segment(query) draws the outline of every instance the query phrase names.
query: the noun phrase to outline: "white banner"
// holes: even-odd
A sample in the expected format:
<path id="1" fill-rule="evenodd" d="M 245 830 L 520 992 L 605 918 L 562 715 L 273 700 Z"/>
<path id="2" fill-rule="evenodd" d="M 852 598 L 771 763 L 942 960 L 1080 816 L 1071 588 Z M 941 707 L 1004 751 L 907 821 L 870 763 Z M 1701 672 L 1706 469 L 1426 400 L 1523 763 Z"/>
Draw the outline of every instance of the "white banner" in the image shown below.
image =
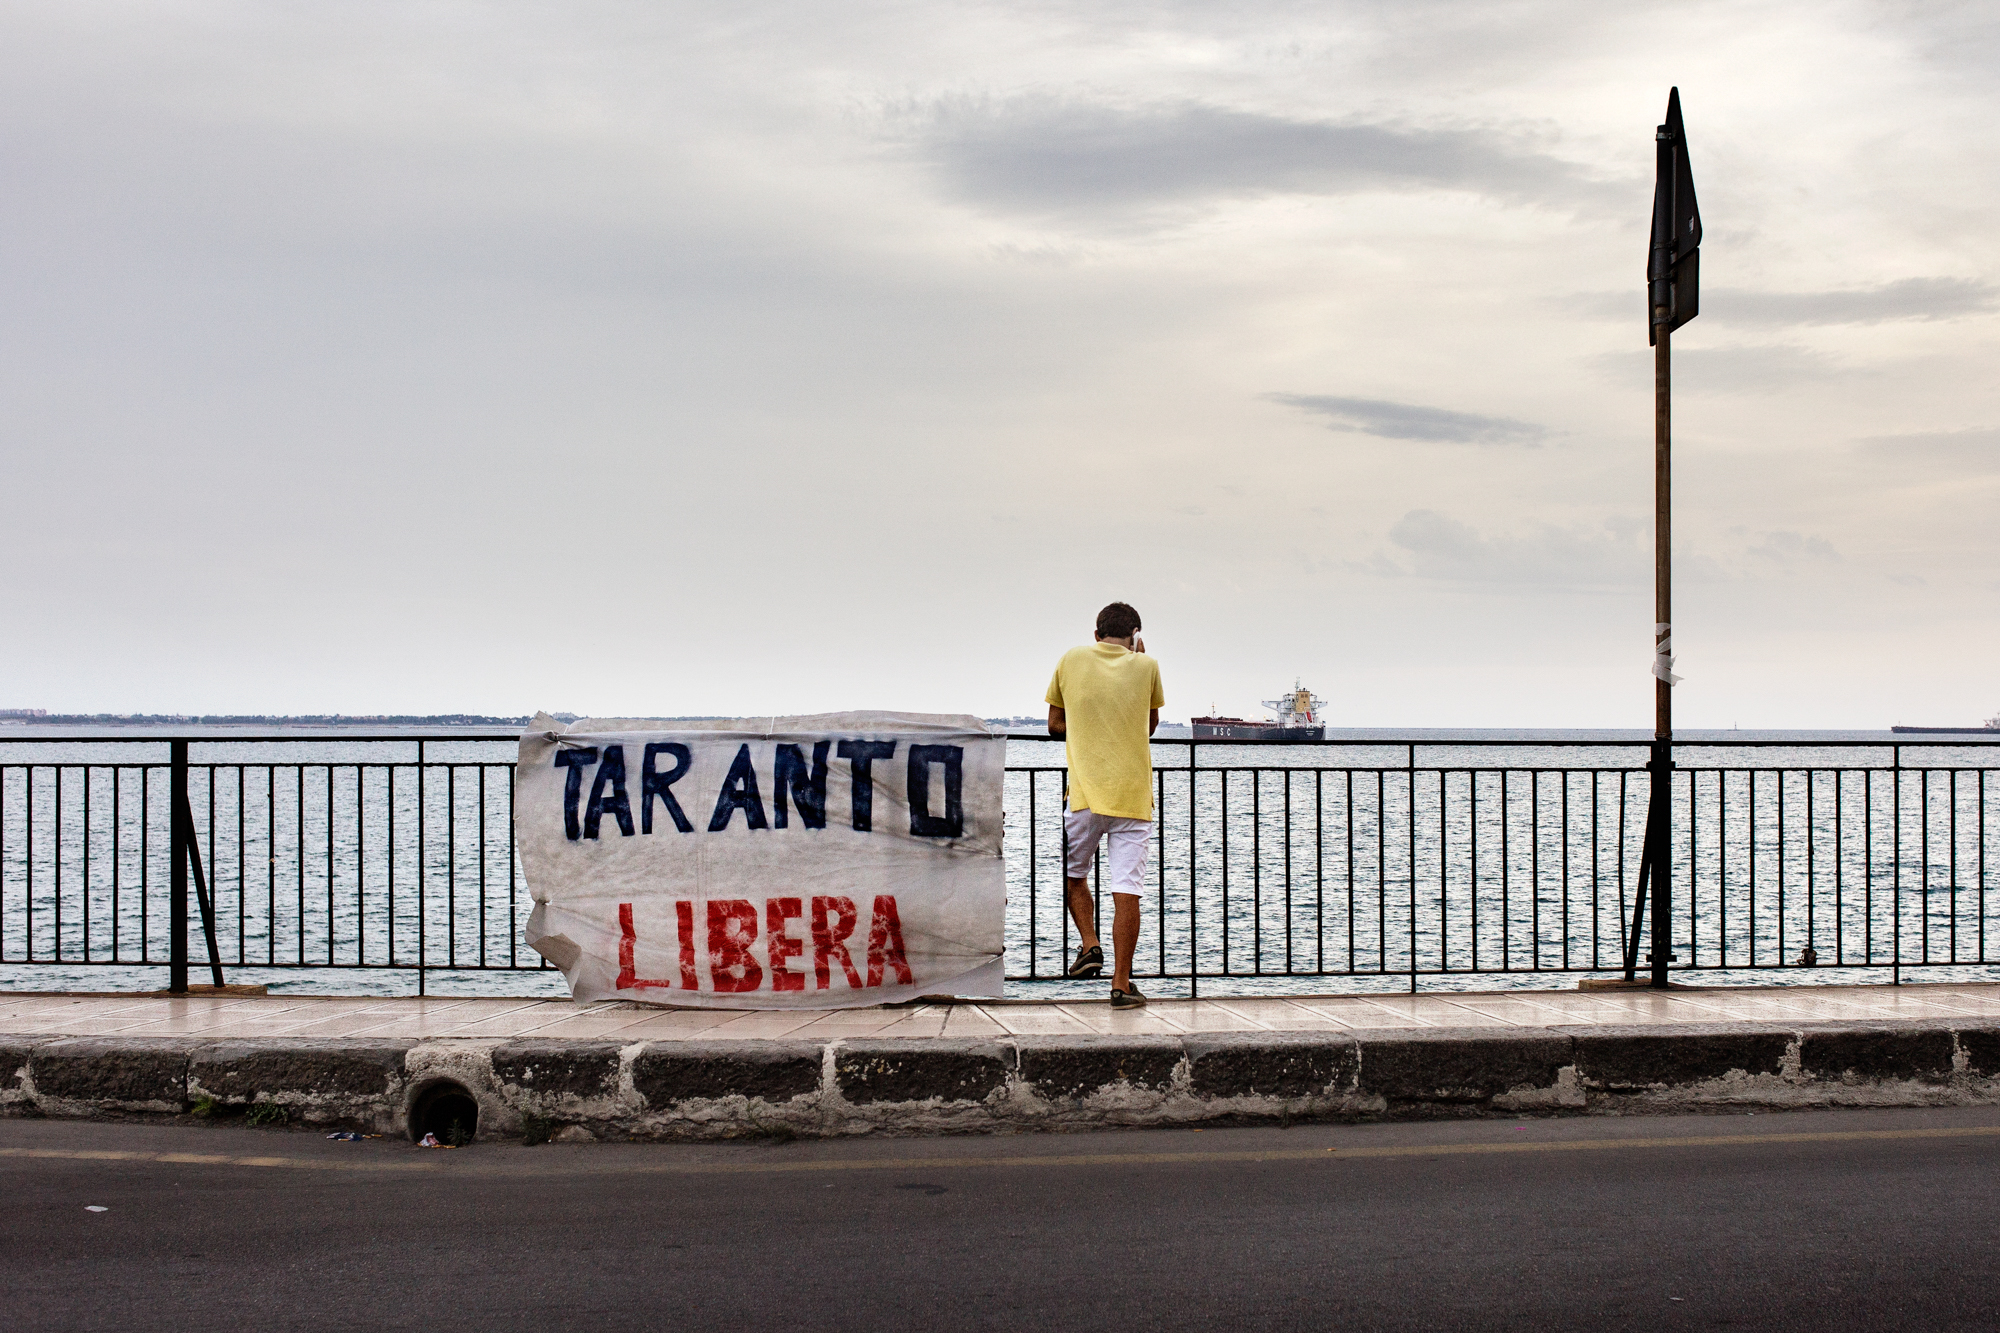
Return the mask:
<path id="1" fill-rule="evenodd" d="M 677 1005 L 759 1009 L 856 1007 L 937 994 L 999 996 L 1005 888 L 1002 835 L 1005 740 L 972 716 L 853 712 L 815 716 L 689 723 L 588 719 L 567 727 L 541 713 L 522 736 L 515 792 L 516 838 L 534 905 L 526 941 L 563 971 L 577 1000 L 624 999 Z"/>

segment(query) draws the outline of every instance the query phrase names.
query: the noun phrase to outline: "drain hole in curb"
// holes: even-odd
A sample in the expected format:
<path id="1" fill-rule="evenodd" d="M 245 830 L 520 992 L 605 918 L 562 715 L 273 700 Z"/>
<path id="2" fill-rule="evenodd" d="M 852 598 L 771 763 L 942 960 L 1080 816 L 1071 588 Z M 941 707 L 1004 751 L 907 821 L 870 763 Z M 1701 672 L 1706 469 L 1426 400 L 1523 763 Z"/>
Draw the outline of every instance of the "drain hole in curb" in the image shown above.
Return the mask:
<path id="1" fill-rule="evenodd" d="M 477 1133 L 479 1109 L 476 1101 L 464 1086 L 453 1082 L 441 1082 L 423 1091 L 418 1097 L 412 1109 L 410 1120 L 411 1139 L 420 1142 L 426 1134 L 434 1135 L 439 1143 L 448 1146 L 464 1146 L 473 1142 Z"/>

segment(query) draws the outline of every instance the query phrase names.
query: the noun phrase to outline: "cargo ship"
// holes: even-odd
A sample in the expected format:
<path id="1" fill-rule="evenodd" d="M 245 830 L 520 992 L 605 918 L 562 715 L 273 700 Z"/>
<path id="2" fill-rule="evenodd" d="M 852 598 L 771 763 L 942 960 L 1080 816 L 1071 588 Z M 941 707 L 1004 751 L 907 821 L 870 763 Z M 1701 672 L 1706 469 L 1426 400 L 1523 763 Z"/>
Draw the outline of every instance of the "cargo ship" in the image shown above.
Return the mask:
<path id="1" fill-rule="evenodd" d="M 1220 716 L 1195 717 L 1190 720 L 1194 739 L 1285 741 L 1301 742 L 1323 740 L 1325 728 L 1319 716 L 1323 701 L 1295 681 L 1295 689 L 1278 700 L 1264 701 L 1263 706 L 1276 714 L 1276 720 L 1270 721 Z"/>
<path id="2" fill-rule="evenodd" d="M 1891 728 L 1892 733 L 1913 734 L 1987 734 L 2000 736 L 2000 714 L 1986 720 L 1983 726 L 1975 727 L 1962 727 L 1942 726 L 1936 727 L 1896 725 Z"/>

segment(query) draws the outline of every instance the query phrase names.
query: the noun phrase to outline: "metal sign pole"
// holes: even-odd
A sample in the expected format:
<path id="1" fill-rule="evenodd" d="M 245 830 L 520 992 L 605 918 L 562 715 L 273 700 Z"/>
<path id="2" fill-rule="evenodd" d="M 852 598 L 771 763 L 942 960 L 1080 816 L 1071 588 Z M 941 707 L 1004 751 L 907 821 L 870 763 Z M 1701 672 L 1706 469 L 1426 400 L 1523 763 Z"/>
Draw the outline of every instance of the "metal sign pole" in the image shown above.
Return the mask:
<path id="1" fill-rule="evenodd" d="M 1640 912 L 1651 910 L 1650 985 L 1666 989 L 1671 961 L 1672 777 L 1673 770 L 1672 667 L 1671 541 L 1671 332 L 1698 314 L 1700 219 L 1695 199 L 1677 88 L 1670 92 L 1666 120 L 1656 130 L 1656 186 L 1648 269 L 1650 331 L 1655 353 L 1655 655 L 1655 734 L 1649 759 L 1650 793 L 1641 875 L 1642 887 L 1627 955 L 1629 979 L 1636 961 Z"/>
<path id="2" fill-rule="evenodd" d="M 1655 737 L 1648 766 L 1651 774 L 1646 849 L 1650 859 L 1646 868 L 1650 882 L 1652 931 L 1651 983 L 1654 988 L 1667 988 L 1671 945 L 1671 864 L 1672 682 L 1655 672 Z M 1670 335 L 1664 322 L 1660 323 L 1655 352 L 1655 479 L 1656 563 L 1655 598 L 1656 664 L 1671 660 L 1671 504 Z"/>

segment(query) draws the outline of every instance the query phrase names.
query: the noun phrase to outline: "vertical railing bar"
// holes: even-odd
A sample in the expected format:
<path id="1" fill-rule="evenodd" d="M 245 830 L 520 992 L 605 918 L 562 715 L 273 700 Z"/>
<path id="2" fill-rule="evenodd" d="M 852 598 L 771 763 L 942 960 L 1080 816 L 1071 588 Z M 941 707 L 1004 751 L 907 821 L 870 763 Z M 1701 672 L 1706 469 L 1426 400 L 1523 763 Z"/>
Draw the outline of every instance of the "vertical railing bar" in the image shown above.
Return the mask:
<path id="1" fill-rule="evenodd" d="M 1037 854 L 1037 804 L 1036 797 L 1038 772 L 1031 769 L 1027 774 L 1029 851 L 1028 868 L 1029 971 L 1030 977 L 1039 977 L 1038 949 Z"/>
<path id="2" fill-rule="evenodd" d="M 1778 872 L 1777 943 L 1777 964 L 1781 967 L 1786 965 L 1787 946 L 1786 937 L 1787 915 L 1787 832 L 1786 807 L 1787 771 L 1779 768 L 1776 775 L 1778 783 L 1777 806 L 1777 854 Z"/>
<path id="3" fill-rule="evenodd" d="M 355 766 L 356 788 L 356 857 L 355 861 L 356 877 L 357 920 L 356 943 L 356 965 L 365 965 L 367 959 L 365 947 L 365 924 L 366 920 L 365 897 L 366 888 L 365 819 L 366 806 L 365 793 L 365 779 L 366 765 L 357 761 Z"/>
<path id="4" fill-rule="evenodd" d="M 1261 947 L 1262 908 L 1261 889 L 1261 791 L 1263 767 L 1252 767 L 1249 771 L 1252 787 L 1252 858 L 1253 880 L 1252 924 L 1253 928 L 1253 975 L 1262 975 L 1265 970 Z"/>
<path id="5" fill-rule="evenodd" d="M 1756 769 L 1750 769 L 1746 775 L 1750 781 L 1750 798 L 1747 803 L 1750 808 L 1750 944 L 1749 967 L 1756 967 L 1756 773 Z"/>
<path id="6" fill-rule="evenodd" d="M 1818 888 L 1820 884 L 1820 870 L 1818 866 L 1818 828 L 1820 813 L 1812 769 L 1806 769 L 1806 949 L 1819 950 L 1814 940 L 1814 927 L 1819 924 L 1815 910 L 1818 905 Z"/>
<path id="7" fill-rule="evenodd" d="M 1468 781 L 1469 870 L 1470 972 L 1479 973 L 1479 947 L 1480 943 L 1478 882 L 1479 878 L 1479 810 L 1477 792 L 1478 768 L 1468 768 Z"/>
<path id="8" fill-rule="evenodd" d="M 123 766 L 114 764 L 111 770 L 112 812 L 111 892 L 112 927 L 111 958 L 113 962 L 121 961 L 122 916 L 121 911 L 122 817 L 122 788 Z M 4 810 L 0 808 L 0 822 L 4 822 Z M 0 851 L 0 863 L 4 863 L 4 851 Z"/>
<path id="9" fill-rule="evenodd" d="M 1687 900 L 1689 969 L 1698 965 L 1696 948 L 1698 943 L 1697 905 L 1699 881 L 1698 870 L 1698 772 L 1690 768 L 1688 772 L 1689 790 Z"/>
<path id="10" fill-rule="evenodd" d="M 1727 797 L 1729 770 L 1725 768 L 1717 771 L 1718 807 L 1718 851 L 1717 914 L 1718 966 L 1726 970 L 1728 966 L 1727 955 L 1729 941 L 1727 877 L 1726 862 L 1730 828 L 1727 816 Z"/>
<path id="11" fill-rule="evenodd" d="M 140 771 L 141 781 L 139 826 L 140 830 L 140 959 L 141 963 L 150 961 L 150 782 L 151 766 L 141 766 Z"/>
<path id="12" fill-rule="evenodd" d="M 1103 852 L 1101 842 L 1098 848 L 1093 849 L 1091 860 L 1092 902 L 1092 918 L 1093 928 L 1101 939 L 1104 932 L 1104 928 L 1101 917 L 1101 910 L 1104 899 L 1102 880 L 1106 858 Z"/>
<path id="13" fill-rule="evenodd" d="M 418 877 L 417 882 L 417 909 L 419 940 L 417 964 L 419 996 L 426 994 L 428 959 L 427 934 L 428 917 L 427 902 L 428 864 L 427 857 L 427 769 L 425 761 L 425 742 L 420 738 L 417 742 Z"/>
<path id="14" fill-rule="evenodd" d="M 393 760 L 384 766 L 386 817 L 385 840 L 385 891 L 386 911 L 385 936 L 386 964 L 392 968 L 397 964 L 396 941 L 397 909 L 396 902 L 396 814 L 397 810 L 395 780 L 399 764 Z"/>
<path id="15" fill-rule="evenodd" d="M 517 876 L 514 849 L 515 822 L 513 797 L 517 764 L 511 763 L 505 766 L 508 774 L 508 799 L 507 803 L 508 825 L 508 889 L 510 926 L 509 939 L 509 952 L 510 966 L 516 965 L 519 934 L 517 926 L 518 896 Z M 542 965 L 548 966 L 545 958 Z"/>
<path id="16" fill-rule="evenodd" d="M 1378 972 L 1387 974 L 1386 907 L 1386 772 L 1379 768 L 1374 770 L 1377 781 L 1376 826 L 1377 838 L 1376 859 L 1378 886 Z"/>
<path id="17" fill-rule="evenodd" d="M 1346 971 L 1351 974 L 1357 970 L 1356 897 L 1354 850 L 1354 799 L 1353 788 L 1354 770 L 1350 768 L 1344 771 L 1345 791 L 1344 829 L 1346 844 L 1346 873 L 1348 957 Z"/>
<path id="18" fill-rule="evenodd" d="M 1930 908 L 1931 890 L 1929 875 L 1930 870 L 1931 824 L 1929 801 L 1934 769 L 1925 768 L 1918 771 L 1920 781 L 1918 805 L 1920 861 L 1920 875 L 1918 883 L 1918 899 L 1920 930 L 1920 961 L 1927 965 L 1930 961 L 1929 948 L 1932 929 Z"/>
<path id="19" fill-rule="evenodd" d="M 1864 769 L 1864 963 L 1871 965 L 1875 962 L 1873 951 L 1873 903 L 1872 898 L 1874 883 L 1872 850 L 1873 816 L 1874 812 L 1872 788 L 1875 770 Z"/>
<path id="20" fill-rule="evenodd" d="M 480 929 L 479 934 L 479 956 L 481 968 L 486 965 L 488 956 L 487 933 L 486 796 L 486 769 L 482 763 L 476 770 L 478 775 L 477 794 L 479 805 L 478 832 L 478 859 L 479 863 L 478 892 Z"/>
<path id="21" fill-rule="evenodd" d="M 92 924 L 91 904 L 92 894 L 91 872 L 92 868 L 91 846 L 92 842 L 92 794 L 91 790 L 93 766 L 87 762 L 82 766 L 83 778 L 81 896 L 81 929 L 83 962 L 91 962 L 92 952 L 91 930 Z"/>
<path id="22" fill-rule="evenodd" d="M 24 885 L 24 960 L 32 961 L 36 958 L 33 931 L 34 901 L 34 765 L 31 761 L 25 768 L 24 836 L 23 841 L 25 866 Z"/>
<path id="23" fill-rule="evenodd" d="M 1958 768 L 1947 769 L 1949 814 L 1948 821 L 1949 849 L 1948 854 L 1948 899 L 1950 914 L 1950 925 L 1948 939 L 1950 961 L 1958 962 L 1957 940 L 1958 903 L 1957 860 L 1957 806 Z"/>
<path id="24" fill-rule="evenodd" d="M 1451 970 L 1449 946 L 1449 883 L 1448 770 L 1441 767 L 1437 770 L 1438 782 L 1438 823 L 1439 901 L 1439 971 L 1446 974 Z"/>
<path id="25" fill-rule="evenodd" d="M 1892 856 L 1893 860 L 1892 889 L 1892 984 L 1900 984 L 1902 907 L 1901 898 L 1903 857 L 1901 853 L 1902 813 L 1901 794 L 1903 774 L 1900 765 L 1900 746 L 1894 751 L 1894 764 L 1892 794 Z"/>
<path id="26" fill-rule="evenodd" d="M 1845 848 L 1843 815 L 1844 811 L 1847 770 L 1836 767 L 1834 771 L 1834 827 L 1835 843 L 1834 866 L 1835 877 L 1834 894 L 1834 959 L 1836 966 L 1844 963 L 1845 924 L 1844 907 L 1844 878 Z"/>
<path id="27" fill-rule="evenodd" d="M 275 764 L 266 764 L 267 784 L 266 804 L 267 820 L 266 857 L 267 883 L 267 964 L 274 964 L 277 927 L 275 904 Z"/>
<path id="28" fill-rule="evenodd" d="M 1539 872 L 1539 857 L 1541 828 L 1539 820 L 1539 794 L 1541 773 L 1537 770 L 1529 770 L 1531 785 L 1530 822 L 1530 850 L 1531 928 L 1530 971 L 1540 970 L 1540 952 L 1539 915 L 1541 883 Z"/>
<path id="29" fill-rule="evenodd" d="M 1316 973 L 1325 974 L 1324 947 L 1324 799 L 1323 783 L 1325 768 L 1317 768 L 1314 773 L 1315 783 L 1315 856 Z"/>
<path id="30" fill-rule="evenodd" d="M 448 761 L 445 765 L 447 784 L 446 804 L 447 828 L 447 960 L 449 966 L 456 967 L 456 941 L 458 921 L 456 913 L 456 820 L 457 812 L 455 790 L 456 766 Z"/>
<path id="31" fill-rule="evenodd" d="M 1562 970 L 1570 970 L 1571 907 L 1570 892 L 1571 829 L 1570 809 L 1571 771 L 1563 768 L 1560 773 L 1562 787 L 1560 812 L 1561 830 L 1561 881 L 1560 885 L 1562 944 L 1561 948 Z"/>
<path id="32" fill-rule="evenodd" d="M 1629 946 L 1624 938 L 1628 920 L 1626 898 L 1627 883 L 1626 874 L 1626 852 L 1628 833 L 1627 829 L 1629 796 L 1628 792 L 1629 770 L 1620 770 L 1618 774 L 1619 792 L 1618 833 L 1618 868 L 1620 942 L 1621 956 Z"/>
<path id="33" fill-rule="evenodd" d="M 1229 891 L 1230 887 L 1229 828 L 1229 787 L 1230 770 L 1225 766 L 1218 770 L 1220 789 L 1221 916 L 1221 975 L 1227 976 L 1231 973 Z"/>
<path id="34" fill-rule="evenodd" d="M 61 962 L 63 942 L 62 938 L 63 840 L 63 795 L 65 767 L 59 763 L 54 766 L 55 779 L 54 796 L 52 861 L 53 883 L 53 944 L 50 956 L 53 961 Z"/>
<path id="35" fill-rule="evenodd" d="M 296 786 L 292 800 L 292 844 L 296 850 L 292 872 L 294 894 L 298 916 L 294 924 L 298 938 L 298 966 L 306 966 L 306 765 L 301 760 L 291 772 Z"/>
<path id="36" fill-rule="evenodd" d="M 1061 835 L 1059 844 L 1060 866 L 1063 887 L 1062 908 L 1058 915 L 1061 947 L 1057 965 L 1066 969 L 1071 956 L 1068 945 L 1071 921 L 1068 907 L 1067 812 L 1068 770 L 1066 766 L 1061 770 L 1059 787 L 1062 797 L 1063 818 L 1060 828 Z"/>
<path id="37" fill-rule="evenodd" d="M 1154 767 L 1156 817 L 1154 830 L 1156 841 L 1156 902 L 1157 974 L 1163 977 L 1167 975 L 1166 946 L 1166 906 L 1165 899 L 1166 857 L 1165 832 L 1166 810 L 1164 768 Z"/>
<path id="38" fill-rule="evenodd" d="M 1409 912 L 1407 926 L 1408 937 L 1407 950 L 1410 966 L 1410 988 L 1413 995 L 1418 989 L 1417 922 L 1417 872 L 1416 841 L 1417 808 L 1415 786 L 1414 744 L 1406 750 L 1406 770 L 1407 806 L 1405 819 L 1407 830 L 1407 864 Z"/>
<path id="39" fill-rule="evenodd" d="M 335 766 L 331 763 L 323 765 L 326 797 L 325 817 L 326 851 L 327 965 L 334 964 L 336 947 L 336 922 L 335 891 L 336 879 L 334 850 L 335 836 Z"/>
<path id="40" fill-rule="evenodd" d="M 1500 774 L 1502 784 L 1500 797 L 1501 921 L 1501 973 L 1512 971 L 1511 938 L 1511 850 L 1510 827 L 1511 816 L 1510 787 L 1511 770 L 1502 767 Z"/>
<path id="41" fill-rule="evenodd" d="M 1600 796 L 1603 774 L 1593 770 L 1590 775 L 1591 789 L 1591 874 L 1592 938 L 1591 964 L 1593 970 L 1601 968 L 1601 905 L 1600 898 L 1601 876 L 1601 862 L 1600 849 L 1602 833 L 1600 814 Z"/>
<path id="42" fill-rule="evenodd" d="M 237 806 L 238 840 L 236 847 L 238 890 L 238 951 L 235 962 L 240 966 L 244 964 L 247 945 L 245 921 L 247 913 L 247 874 L 245 853 L 247 825 L 245 811 L 247 784 L 244 764 L 236 765 L 238 778 Z"/>
<path id="43" fill-rule="evenodd" d="M 6 868 L 8 864 L 6 854 L 6 797 L 8 789 L 8 775 L 15 766 L 0 763 L 0 961 L 8 961 L 6 951 Z"/>
<path id="44" fill-rule="evenodd" d="M 207 844 L 204 864 L 212 878 L 213 890 L 208 897 L 211 916 L 219 914 L 221 901 L 221 887 L 217 873 L 219 862 L 216 856 L 216 776 L 219 765 L 211 763 L 205 765 L 207 795 Z M 211 920 L 204 922 L 203 941 L 205 949 L 211 945 L 214 934 Z M 211 965 L 220 960 L 210 957 Z"/>
<path id="45" fill-rule="evenodd" d="M 1284 830 L 1284 851 L 1285 973 L 1290 976 L 1294 969 L 1293 953 L 1292 888 L 1292 770 L 1288 767 L 1283 770 Z"/>
<path id="46" fill-rule="evenodd" d="M 7 865 L 6 846 L 8 776 L 14 769 L 14 765 L 0 763 L 0 961 L 8 961 L 6 950 L 6 869 Z"/>
<path id="47" fill-rule="evenodd" d="M 1202 934 L 1200 930 L 1200 906 L 1196 901 L 1196 846 L 1194 842 L 1194 799 L 1196 792 L 1194 765 L 1194 740 L 1188 741 L 1188 998 L 1193 999 L 1202 992 Z"/>

